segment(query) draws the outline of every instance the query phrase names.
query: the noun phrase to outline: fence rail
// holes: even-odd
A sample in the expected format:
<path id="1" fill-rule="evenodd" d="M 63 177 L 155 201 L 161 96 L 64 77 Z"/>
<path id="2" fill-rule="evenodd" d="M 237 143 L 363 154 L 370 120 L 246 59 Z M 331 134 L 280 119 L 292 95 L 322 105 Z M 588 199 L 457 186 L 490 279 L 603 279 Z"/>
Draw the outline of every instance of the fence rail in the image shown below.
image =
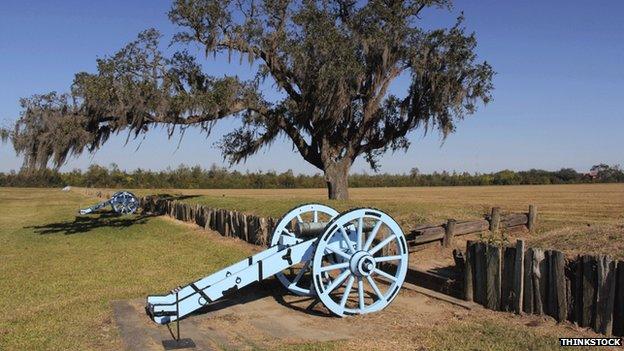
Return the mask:
<path id="1" fill-rule="evenodd" d="M 482 242 L 467 241 L 464 269 L 464 296 L 466 300 L 473 301 L 493 310 L 510 311 L 520 313 L 549 315 L 559 321 L 569 321 L 606 335 L 624 336 L 624 261 L 617 261 L 605 255 L 583 255 L 569 259 L 560 251 L 535 248 L 525 249 L 525 242 L 519 239 L 514 246 L 503 247 Z"/>
<path id="2" fill-rule="evenodd" d="M 537 216 L 537 207 L 530 204 L 528 213 L 513 213 L 505 215 L 501 215 L 500 208 L 496 207 L 492 208 L 492 212 L 483 219 L 470 221 L 457 221 L 453 219 L 449 219 L 446 223 L 435 225 L 421 225 L 413 229 L 408 236 L 408 242 L 411 251 L 416 251 L 418 246 L 438 241 L 441 241 L 445 247 L 451 247 L 454 236 L 459 236 L 478 233 L 490 230 L 495 232 L 501 229 L 511 231 L 525 229 L 532 231 L 536 230 Z"/>

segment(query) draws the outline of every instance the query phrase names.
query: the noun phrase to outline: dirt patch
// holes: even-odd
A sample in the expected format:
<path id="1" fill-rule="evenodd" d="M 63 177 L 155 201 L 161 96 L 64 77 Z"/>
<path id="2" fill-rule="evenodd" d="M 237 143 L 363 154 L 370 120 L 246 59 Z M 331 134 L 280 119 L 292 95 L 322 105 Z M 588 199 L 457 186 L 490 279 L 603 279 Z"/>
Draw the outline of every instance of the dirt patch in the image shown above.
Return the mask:
<path id="1" fill-rule="evenodd" d="M 344 318 L 334 317 L 314 298 L 285 294 L 278 281 L 270 280 L 262 284 L 258 284 L 241 290 L 235 298 L 214 303 L 205 311 L 192 316 L 181 321 L 182 337 L 191 337 L 200 349 L 270 349 L 292 345 L 333 342 L 346 343 L 351 339 L 361 339 L 363 335 L 369 336 L 371 340 L 397 333 L 402 327 L 400 322 L 405 316 L 405 310 L 409 311 L 409 318 L 415 321 L 413 327 L 423 326 L 440 320 L 455 311 L 454 306 L 406 290 L 382 313 Z M 172 338 L 167 327 L 154 324 L 144 313 L 144 299 L 126 301 L 116 301 L 112 303 L 114 318 L 127 350 L 162 350 L 161 341 Z"/>
<path id="2" fill-rule="evenodd" d="M 557 338 L 564 336 L 597 336 L 592 333 L 569 324 L 555 324 L 551 318 L 539 316 L 519 316 L 508 313 L 498 313 L 479 308 L 469 310 L 446 303 L 406 289 L 382 312 L 345 318 L 331 316 L 315 299 L 286 294 L 277 281 L 269 280 L 241 290 L 234 298 L 214 303 L 203 311 L 181 321 L 182 337 L 193 339 L 199 350 L 318 349 L 354 350 L 359 349 L 390 350 L 404 349 L 421 350 L 446 349 L 456 343 L 459 349 L 481 349 L 486 346 L 497 350 L 496 342 L 503 348 L 512 347 L 516 349 L 547 349 L 557 347 Z M 162 341 L 172 338 L 167 327 L 154 324 L 144 313 L 144 299 L 112 302 L 114 319 L 127 350 L 162 350 Z M 508 339 L 499 339 L 496 334 L 512 330 Z M 470 338 L 462 346 L 462 338 Z"/>

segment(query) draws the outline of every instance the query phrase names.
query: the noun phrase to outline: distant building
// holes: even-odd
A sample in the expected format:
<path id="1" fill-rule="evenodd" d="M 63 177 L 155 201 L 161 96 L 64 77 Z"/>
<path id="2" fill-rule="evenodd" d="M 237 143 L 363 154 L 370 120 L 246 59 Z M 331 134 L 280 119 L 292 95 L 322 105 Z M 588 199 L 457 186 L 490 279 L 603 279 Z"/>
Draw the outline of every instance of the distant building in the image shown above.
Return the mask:
<path id="1" fill-rule="evenodd" d="M 587 177 L 593 180 L 598 178 L 599 171 L 597 170 L 590 170 L 589 172 L 585 174 L 586 176 Z"/>

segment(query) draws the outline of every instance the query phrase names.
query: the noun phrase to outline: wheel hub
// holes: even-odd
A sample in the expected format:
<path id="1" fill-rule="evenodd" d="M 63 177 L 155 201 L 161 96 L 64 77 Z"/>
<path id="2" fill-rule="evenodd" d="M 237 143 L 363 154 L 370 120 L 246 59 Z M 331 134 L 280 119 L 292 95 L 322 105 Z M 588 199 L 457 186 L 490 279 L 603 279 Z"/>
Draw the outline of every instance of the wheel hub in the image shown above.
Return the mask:
<path id="1" fill-rule="evenodd" d="M 351 257 L 350 262 L 350 269 L 352 273 L 358 276 L 369 276 L 373 271 L 377 267 L 373 257 L 366 251 L 358 251 Z"/>

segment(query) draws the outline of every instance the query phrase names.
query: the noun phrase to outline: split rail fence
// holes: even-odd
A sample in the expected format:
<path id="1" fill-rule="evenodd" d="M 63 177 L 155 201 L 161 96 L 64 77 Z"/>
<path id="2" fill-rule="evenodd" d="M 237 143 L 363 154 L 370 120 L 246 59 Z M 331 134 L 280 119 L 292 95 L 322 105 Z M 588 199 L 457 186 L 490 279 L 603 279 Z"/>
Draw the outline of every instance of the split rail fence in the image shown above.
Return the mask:
<path id="1" fill-rule="evenodd" d="M 512 213 L 503 215 L 498 207 L 492 208 L 491 213 L 483 219 L 470 221 L 458 221 L 450 218 L 446 223 L 435 225 L 426 224 L 418 226 L 409 233 L 407 237 L 408 243 L 410 247 L 410 251 L 417 251 L 422 245 L 441 241 L 444 247 L 449 247 L 453 246 L 453 237 L 484 232 L 488 231 L 497 232 L 501 230 L 511 231 L 522 230 L 528 230 L 532 232 L 536 229 L 537 219 L 537 207 L 530 204 L 528 213 Z"/>

